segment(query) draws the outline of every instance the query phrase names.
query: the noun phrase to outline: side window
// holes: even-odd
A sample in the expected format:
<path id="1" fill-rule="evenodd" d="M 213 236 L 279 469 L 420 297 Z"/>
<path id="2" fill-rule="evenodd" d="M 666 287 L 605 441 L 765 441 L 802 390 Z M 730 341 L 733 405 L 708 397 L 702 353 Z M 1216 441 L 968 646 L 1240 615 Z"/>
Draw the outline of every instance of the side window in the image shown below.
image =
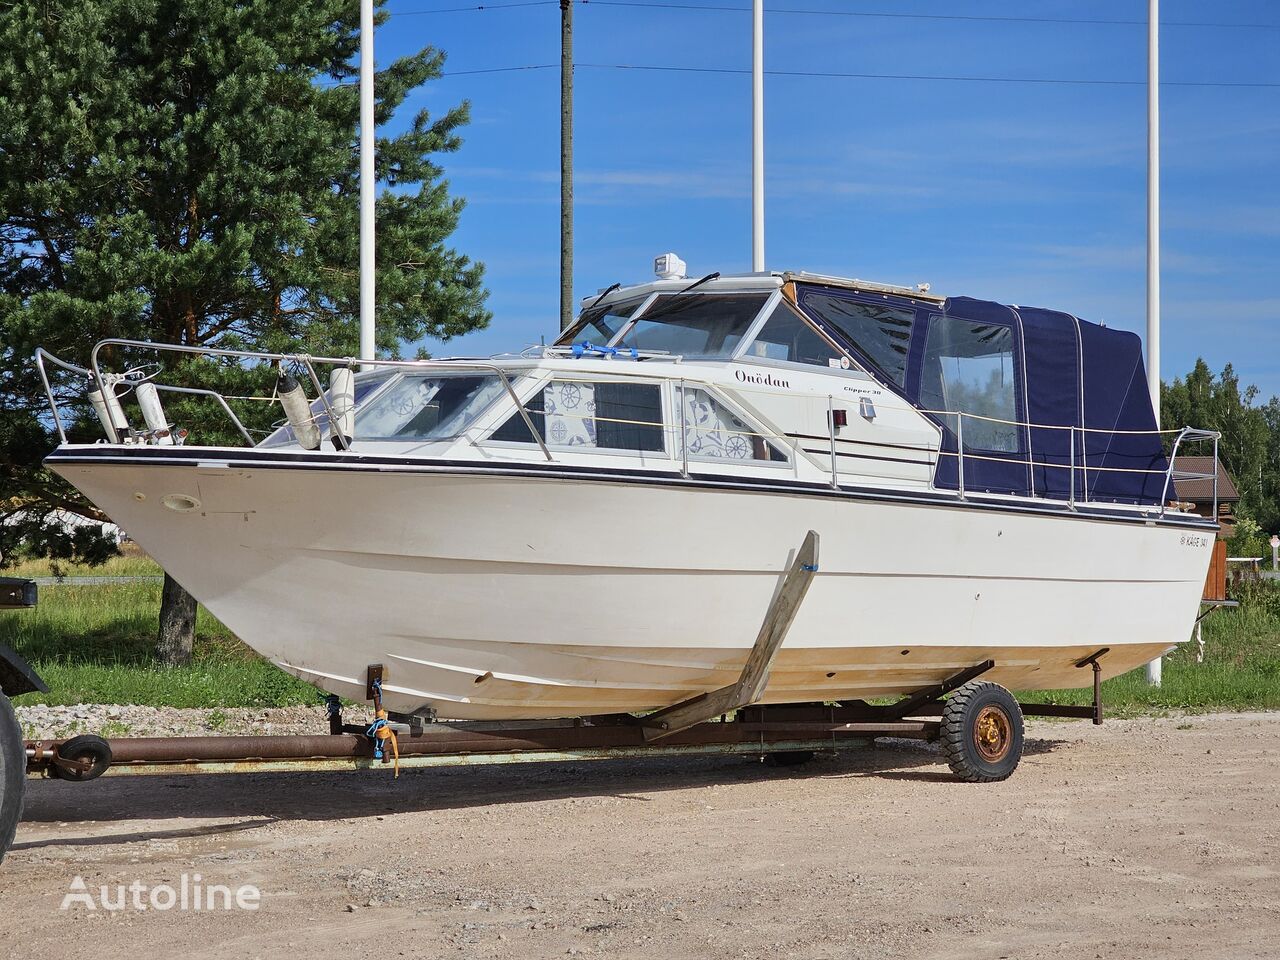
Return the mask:
<path id="1" fill-rule="evenodd" d="M 746 355 L 784 361 L 817 365 L 825 367 L 839 366 L 843 355 L 818 334 L 788 303 L 780 302 L 772 312 L 759 333 L 746 351 Z"/>
<path id="2" fill-rule="evenodd" d="M 683 393 L 684 410 L 682 419 L 687 456 L 692 460 L 725 460 L 787 462 L 787 456 L 772 443 L 737 417 L 705 390 L 686 387 Z"/>
<path id="3" fill-rule="evenodd" d="M 1016 384 L 1017 380 L 1014 364 L 1014 337 L 1011 327 L 997 324 L 985 324 L 942 315 L 932 315 L 929 320 L 923 364 L 919 402 L 927 409 L 975 414 L 975 418 L 965 417 L 963 430 L 966 449 L 1014 452 L 1020 451 L 1020 428 L 1012 422 L 1017 420 Z"/>
<path id="4" fill-rule="evenodd" d="M 823 321 L 842 333 L 884 373 L 901 388 L 904 384 L 915 311 L 886 304 L 863 303 L 828 294 L 807 292 L 803 295 L 802 306 Z"/>
<path id="5" fill-rule="evenodd" d="M 548 445 L 639 452 L 664 452 L 661 395 L 659 385 L 569 380 L 552 380 L 525 405 L 535 427 Z M 534 443 L 523 417 L 517 412 L 492 434 L 491 439 L 519 443 Z"/>

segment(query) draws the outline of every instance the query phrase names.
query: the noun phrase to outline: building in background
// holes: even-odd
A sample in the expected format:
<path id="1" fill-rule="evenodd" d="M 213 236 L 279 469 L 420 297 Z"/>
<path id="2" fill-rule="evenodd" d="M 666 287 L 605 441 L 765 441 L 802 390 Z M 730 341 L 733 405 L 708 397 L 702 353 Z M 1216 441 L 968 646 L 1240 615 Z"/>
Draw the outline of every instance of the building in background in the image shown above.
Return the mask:
<path id="1" fill-rule="evenodd" d="M 1182 455 L 1175 458 L 1174 473 L 1191 473 L 1203 475 L 1217 474 L 1218 520 L 1222 528 L 1219 537 L 1228 538 L 1233 534 L 1235 525 L 1235 510 L 1240 498 L 1236 485 L 1221 463 L 1212 456 L 1194 456 Z M 1214 499 L 1214 481 L 1210 479 L 1175 479 L 1176 499 L 1181 502 L 1191 504 L 1194 512 L 1201 516 L 1208 517 L 1212 515 Z"/>

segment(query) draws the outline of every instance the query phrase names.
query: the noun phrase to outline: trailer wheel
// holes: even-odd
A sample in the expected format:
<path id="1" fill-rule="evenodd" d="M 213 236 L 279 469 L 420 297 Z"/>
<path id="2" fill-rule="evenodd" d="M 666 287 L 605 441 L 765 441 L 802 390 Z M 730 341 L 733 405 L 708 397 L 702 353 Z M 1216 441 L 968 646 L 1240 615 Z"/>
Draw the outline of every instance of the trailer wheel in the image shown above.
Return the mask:
<path id="1" fill-rule="evenodd" d="M 21 730 L 10 702 L 4 694 L 0 691 L 0 863 L 2 861 L 13 840 L 22 811 L 26 774 L 26 759 L 24 743 Z"/>
<path id="2" fill-rule="evenodd" d="M 942 715 L 939 741 L 952 771 L 961 779 L 968 782 L 995 782 L 1008 778 L 1017 767 L 1023 751 L 1023 719 L 1019 704 L 1009 691 L 997 684 L 988 681 L 974 680 L 960 687 L 945 703 Z"/>
<path id="3" fill-rule="evenodd" d="M 109 744 L 100 737 L 92 735 L 82 735 L 71 738 L 57 747 L 57 758 L 79 764 L 89 764 L 82 770 L 61 765 L 56 761 L 48 768 L 51 775 L 60 779 L 77 782 L 83 782 L 95 779 L 103 774 L 111 764 L 112 756 Z"/>
<path id="4" fill-rule="evenodd" d="M 769 753 L 765 757 L 765 763 L 772 767 L 788 767 L 802 765 L 812 760 L 815 755 L 814 751 L 786 751 Z"/>

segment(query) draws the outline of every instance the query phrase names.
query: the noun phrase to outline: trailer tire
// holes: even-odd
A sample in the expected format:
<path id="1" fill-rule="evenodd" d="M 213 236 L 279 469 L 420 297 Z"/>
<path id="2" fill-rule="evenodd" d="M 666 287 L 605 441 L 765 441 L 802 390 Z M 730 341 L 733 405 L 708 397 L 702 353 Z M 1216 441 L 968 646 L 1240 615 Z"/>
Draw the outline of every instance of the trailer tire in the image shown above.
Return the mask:
<path id="1" fill-rule="evenodd" d="M 1023 718 L 1019 704 L 1010 692 L 998 684 L 988 681 L 974 680 L 960 687 L 945 703 L 942 714 L 939 741 L 951 769 L 956 776 L 967 782 L 996 782 L 1008 778 L 1018 766 L 1023 750 Z"/>
<path id="2" fill-rule="evenodd" d="M 90 762 L 91 766 L 86 770 L 69 770 L 55 763 L 48 768 L 50 773 L 54 778 L 76 782 L 86 782 L 101 776 L 111 766 L 112 756 L 108 742 L 100 737 L 93 735 L 81 735 L 72 738 L 58 746 L 56 751 L 59 759 L 77 762 Z"/>
<path id="3" fill-rule="evenodd" d="M 815 751 L 785 751 L 769 753 L 765 757 L 765 763 L 769 766 L 779 768 L 797 766 L 807 763 L 815 757 Z"/>
<path id="4" fill-rule="evenodd" d="M 22 811 L 26 777 L 26 757 L 22 732 L 8 698 L 0 691 L 0 861 L 1 863 L 13 840 Z"/>

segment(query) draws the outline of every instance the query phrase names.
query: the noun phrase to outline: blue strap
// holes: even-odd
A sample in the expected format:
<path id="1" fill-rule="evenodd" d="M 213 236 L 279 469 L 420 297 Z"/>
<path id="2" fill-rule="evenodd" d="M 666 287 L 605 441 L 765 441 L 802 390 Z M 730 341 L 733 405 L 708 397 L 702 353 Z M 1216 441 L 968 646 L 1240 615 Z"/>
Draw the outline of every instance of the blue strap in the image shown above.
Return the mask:
<path id="1" fill-rule="evenodd" d="M 383 729 L 387 727 L 388 723 L 386 719 L 379 718 L 367 729 L 366 734 L 372 741 L 373 745 L 373 753 L 374 759 L 382 760 L 384 756 L 383 741 L 377 734 Z"/>
<path id="2" fill-rule="evenodd" d="M 640 358 L 638 348 L 628 348 L 624 350 L 614 347 L 594 345 L 587 340 L 572 346 L 572 354 L 575 359 L 579 359 L 589 354 L 598 356 L 613 357 L 621 355 L 636 359 Z"/>

